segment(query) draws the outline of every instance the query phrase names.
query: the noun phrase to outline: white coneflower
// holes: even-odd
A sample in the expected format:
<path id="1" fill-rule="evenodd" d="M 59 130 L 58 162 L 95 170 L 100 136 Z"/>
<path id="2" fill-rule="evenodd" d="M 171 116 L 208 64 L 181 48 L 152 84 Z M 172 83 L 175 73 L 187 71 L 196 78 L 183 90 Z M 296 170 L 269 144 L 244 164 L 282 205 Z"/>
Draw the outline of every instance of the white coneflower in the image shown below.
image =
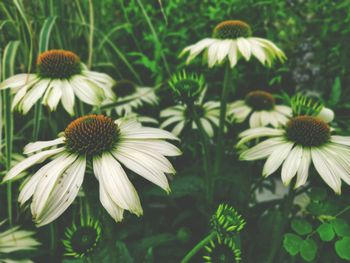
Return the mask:
<path id="1" fill-rule="evenodd" d="M 230 20 L 219 23 L 214 29 L 212 38 L 206 38 L 194 44 L 187 47 L 181 52 L 180 57 L 189 51 L 189 55 L 186 62 L 189 63 L 198 55 L 205 50 L 205 54 L 204 57 L 208 63 L 209 68 L 215 65 L 222 64 L 225 60 L 229 61 L 231 68 L 235 66 L 238 60 L 242 57 L 247 61 L 254 55 L 263 65 L 271 66 L 273 62 L 276 58 L 283 62 L 286 58 L 283 52 L 275 44 L 268 40 L 256 37 L 252 37 L 252 31 L 250 26 L 245 22 L 237 20 Z"/>
<path id="2" fill-rule="evenodd" d="M 237 145 L 239 147 L 246 142 L 253 139 L 263 137 L 271 137 L 261 142 L 255 146 L 242 152 L 240 156 L 241 160 L 255 160 L 267 158 L 263 170 L 263 176 L 269 176 L 282 166 L 281 177 L 284 184 L 288 185 L 296 174 L 297 175 L 295 187 L 299 187 L 305 184 L 307 180 L 309 172 L 309 168 L 311 161 L 323 180 L 337 193 L 341 194 L 341 179 L 350 185 L 350 137 L 344 136 L 331 135 L 331 128 L 326 122 L 316 117 L 310 116 L 299 116 L 291 119 L 283 129 L 279 129 L 263 127 L 250 129 L 241 133 L 239 136 L 241 139 Z"/>
<path id="3" fill-rule="evenodd" d="M 193 112 L 189 109 L 187 105 L 176 105 L 161 111 L 160 116 L 161 118 L 165 118 L 164 122 L 159 126 L 162 128 L 173 126 L 171 131 L 174 135 L 178 136 L 184 129 L 187 125 L 194 129 L 198 129 L 194 119 Z M 199 118 L 204 130 L 210 138 L 214 136 L 214 128 L 219 126 L 220 102 L 209 101 L 204 103 L 195 103 L 193 107 L 197 114 Z"/>
<path id="4" fill-rule="evenodd" d="M 6 254 L 22 251 L 33 250 L 37 249 L 40 244 L 33 236 L 35 235 L 35 232 L 26 230 L 21 230 L 19 226 L 15 226 L 5 231 L 0 233 L 0 253 L 2 257 L 1 262 L 33 262 L 30 260 L 14 260 L 5 258 Z M 2 221 L 0 225 L 3 225 L 5 221 Z"/>
<path id="5" fill-rule="evenodd" d="M 281 105 L 276 105 L 275 100 L 272 94 L 268 92 L 264 91 L 257 90 L 251 92 L 246 95 L 245 100 L 240 100 L 236 101 L 229 105 L 228 115 L 232 118 L 234 122 L 240 123 L 245 121 L 250 114 L 249 123 L 250 127 L 252 128 L 270 125 L 277 128 L 278 127 L 285 125 L 288 120 L 292 115 L 292 109 L 289 107 Z"/>
<path id="6" fill-rule="evenodd" d="M 151 87 L 145 87 L 136 85 L 135 83 L 129 80 L 120 80 L 113 86 L 113 90 L 116 95 L 117 99 L 112 100 L 108 99 L 103 104 L 109 104 L 115 102 L 119 102 L 122 104 L 114 107 L 117 114 L 121 116 L 127 115 L 131 113 L 136 109 L 144 105 L 145 103 L 151 105 L 156 105 L 158 102 L 158 97 L 155 92 L 155 89 Z"/>
<path id="7" fill-rule="evenodd" d="M 60 101 L 67 112 L 72 115 L 74 114 L 75 96 L 85 103 L 91 105 L 100 105 L 105 98 L 113 99 L 114 95 L 111 88 L 114 84 L 114 80 L 106 74 L 96 72 L 88 70 L 86 66 L 81 62 L 79 57 L 75 53 L 64 50 L 51 50 L 41 53 L 37 60 L 37 73 L 29 74 L 20 74 L 10 77 L 0 84 L 0 89 L 11 88 L 15 95 L 12 104 L 12 109 L 16 108 L 25 115 L 36 102 L 42 99 L 42 104 L 48 106 L 53 112 Z"/>
<path id="8" fill-rule="evenodd" d="M 50 223 L 62 214 L 74 200 L 82 184 L 86 168 L 87 161 L 92 160 L 94 174 L 99 181 L 100 191 L 100 201 L 111 216 L 117 221 L 121 221 L 123 217 L 123 211 L 128 210 L 137 215 L 142 215 L 142 209 L 138 195 L 133 185 L 129 180 L 122 165 L 164 189 L 168 193 L 170 190 L 166 174 L 175 174 L 174 168 L 165 156 L 175 156 L 181 154 L 180 149 L 165 141 L 166 139 L 177 140 L 175 136 L 168 132 L 160 129 L 144 127 L 139 123 L 132 121 L 125 121 L 121 119 L 116 121 L 102 115 L 89 115 L 78 118 L 68 125 L 61 137 L 51 141 L 41 141 L 28 144 L 24 150 L 25 155 L 35 153 L 12 168 L 5 177 L 3 181 L 15 180 L 21 172 L 36 164 L 40 163 L 51 157 L 52 161 L 43 166 L 26 182 L 19 195 L 19 201 L 22 205 L 32 197 L 31 209 L 34 220 L 38 227 Z"/>

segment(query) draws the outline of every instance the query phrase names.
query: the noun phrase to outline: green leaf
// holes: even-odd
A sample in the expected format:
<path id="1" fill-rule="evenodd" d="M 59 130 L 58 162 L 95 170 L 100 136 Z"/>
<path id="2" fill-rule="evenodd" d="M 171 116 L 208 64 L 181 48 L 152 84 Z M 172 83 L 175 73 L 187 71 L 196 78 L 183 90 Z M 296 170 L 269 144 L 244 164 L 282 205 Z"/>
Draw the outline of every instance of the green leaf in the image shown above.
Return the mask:
<path id="1" fill-rule="evenodd" d="M 330 96 L 328 103 L 331 106 L 335 105 L 340 101 L 341 95 L 341 82 L 339 77 L 336 77 L 336 78 L 333 84 Z"/>
<path id="2" fill-rule="evenodd" d="M 335 233 L 331 224 L 327 223 L 323 223 L 318 227 L 317 231 L 322 241 L 331 241 L 335 237 Z"/>
<path id="3" fill-rule="evenodd" d="M 39 53 L 41 53 L 47 50 L 48 50 L 49 42 L 50 37 L 53 26 L 56 20 L 56 16 L 54 16 L 46 19 L 42 28 L 40 32 L 39 39 Z"/>
<path id="4" fill-rule="evenodd" d="M 350 236 L 350 227 L 348 223 L 343 219 L 334 219 L 336 220 L 332 220 L 331 223 L 333 227 L 336 234 L 341 237 L 345 237 Z"/>
<path id="5" fill-rule="evenodd" d="M 291 223 L 291 226 L 294 231 L 300 235 L 304 235 L 308 234 L 312 232 L 312 225 L 307 221 L 303 219 L 293 219 Z"/>
<path id="6" fill-rule="evenodd" d="M 317 252 L 317 246 L 314 240 L 310 239 L 305 239 L 307 240 L 303 240 L 300 246 L 300 254 L 301 256 L 304 260 L 309 262 L 315 259 Z"/>
<path id="7" fill-rule="evenodd" d="M 350 237 L 344 237 L 344 238 L 335 242 L 335 250 L 338 256 L 341 258 L 345 260 L 350 260 Z"/>
<path id="8" fill-rule="evenodd" d="M 297 255 L 300 250 L 301 243 L 304 241 L 297 235 L 290 233 L 288 233 L 284 235 L 283 245 L 285 249 L 289 254 L 293 256 Z"/>

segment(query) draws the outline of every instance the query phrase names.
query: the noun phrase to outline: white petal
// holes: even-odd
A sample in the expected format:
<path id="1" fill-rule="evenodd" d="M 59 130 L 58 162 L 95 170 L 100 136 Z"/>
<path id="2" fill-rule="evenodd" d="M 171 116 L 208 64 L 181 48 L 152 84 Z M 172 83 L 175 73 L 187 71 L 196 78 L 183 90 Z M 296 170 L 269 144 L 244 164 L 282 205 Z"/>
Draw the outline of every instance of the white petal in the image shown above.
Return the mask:
<path id="1" fill-rule="evenodd" d="M 323 107 L 321 111 L 320 112 L 317 117 L 324 121 L 328 123 L 332 122 L 334 119 L 334 114 L 333 110 L 329 109 L 330 108 Z"/>
<path id="2" fill-rule="evenodd" d="M 275 172 L 278 169 L 289 154 L 294 144 L 289 142 L 285 142 L 285 143 L 275 148 L 274 152 L 270 155 L 265 164 L 263 168 L 263 176 L 268 176 Z"/>
<path id="3" fill-rule="evenodd" d="M 181 154 L 181 153 L 180 149 L 179 149 L 170 143 L 166 141 L 160 140 L 144 140 L 146 141 L 138 140 L 123 140 L 117 145 L 129 147 L 132 146 L 139 148 L 143 148 L 150 151 L 154 151 L 157 152 L 162 155 L 167 156 L 177 156 Z"/>
<path id="4" fill-rule="evenodd" d="M 94 171 L 97 175 L 99 179 L 100 184 L 103 184 L 106 190 L 110 197 L 118 206 L 122 208 L 130 211 L 138 215 L 142 215 L 142 209 L 138 195 L 135 188 L 129 180 L 123 169 L 117 160 L 116 161 L 111 154 L 107 153 L 93 159 Z"/>
<path id="5" fill-rule="evenodd" d="M 131 130 L 127 132 L 121 132 L 121 136 L 122 138 L 131 139 L 143 139 L 141 140 L 150 139 L 162 139 L 179 140 L 178 138 L 171 133 L 167 131 L 162 130 L 162 129 L 146 127 L 140 127 L 139 129 L 135 130 Z"/>
<path id="6" fill-rule="evenodd" d="M 0 89 L 4 89 L 9 88 L 16 89 L 20 87 L 26 86 L 30 86 L 33 83 L 38 80 L 38 76 L 35 74 L 31 74 L 21 73 L 23 74 L 19 74 L 12 76 L 1 83 L 0 84 Z"/>
<path id="7" fill-rule="evenodd" d="M 275 151 L 276 147 L 281 145 L 285 143 L 285 139 L 280 137 L 276 137 L 278 138 L 272 138 L 265 140 L 264 141 L 249 149 L 241 153 L 240 158 L 240 160 L 247 160 L 251 161 L 252 160 L 256 160 L 266 158 Z"/>
<path id="8" fill-rule="evenodd" d="M 149 162 L 149 158 L 145 159 L 142 155 L 138 154 L 118 151 L 119 152 L 113 152 L 114 157 L 118 160 L 129 169 L 143 177 L 148 180 L 159 186 L 169 193 L 170 190 L 168 181 L 164 173 L 156 165 L 155 167 L 153 162 Z"/>
<path id="9" fill-rule="evenodd" d="M 64 143 L 65 139 L 64 137 L 61 137 L 54 140 L 48 141 L 39 141 L 32 143 L 27 144 L 24 148 L 24 149 L 23 153 L 27 155 L 34 152 L 50 147 Z"/>
<path id="10" fill-rule="evenodd" d="M 249 39 L 250 44 L 252 53 L 264 66 L 265 63 L 267 58 L 265 53 L 262 47 L 255 42 L 254 39 Z"/>
<path id="11" fill-rule="evenodd" d="M 61 102 L 64 108 L 70 115 L 74 115 L 74 111 L 75 97 L 74 93 L 73 88 L 70 83 L 66 80 L 62 80 L 62 86 L 61 84 L 62 92 L 62 98 Z"/>
<path id="12" fill-rule="evenodd" d="M 32 87 L 24 97 L 20 104 L 20 109 L 24 115 L 25 114 L 31 109 L 31 108 L 44 94 L 44 93 L 48 87 L 50 82 L 50 80 L 46 79 L 42 79 Z"/>
<path id="13" fill-rule="evenodd" d="M 50 85 L 52 87 L 46 101 L 44 99 L 43 103 L 44 105 L 48 105 L 51 111 L 55 111 L 60 100 L 62 95 L 62 89 L 63 83 L 59 80 L 55 80 L 51 82 Z"/>
<path id="14" fill-rule="evenodd" d="M 282 105 L 275 105 L 274 109 L 279 112 L 287 116 L 291 117 L 292 115 L 292 109 L 289 107 Z"/>
<path id="15" fill-rule="evenodd" d="M 218 62 L 219 64 L 223 62 L 224 58 L 225 59 L 229 52 L 232 40 L 224 40 L 220 42 L 218 51 L 217 52 L 217 56 Z"/>
<path id="16" fill-rule="evenodd" d="M 33 195 L 33 199 L 31 205 L 31 209 L 34 220 L 36 221 L 37 216 L 40 216 L 48 202 L 50 194 L 54 191 L 55 186 L 56 186 L 58 181 L 61 176 L 70 165 L 77 159 L 77 155 L 76 155 L 66 153 L 56 159 L 61 159 L 57 164 L 47 171 L 46 175 L 40 179 Z"/>
<path id="17" fill-rule="evenodd" d="M 40 163 L 44 161 L 48 158 L 65 150 L 65 148 L 61 147 L 63 148 L 60 148 L 44 151 L 33 155 L 25 159 L 17 164 L 12 168 L 10 170 L 3 179 L 3 183 L 9 180 L 15 180 L 18 175 L 30 167 L 36 164 Z"/>
<path id="18" fill-rule="evenodd" d="M 161 124 L 160 128 L 162 128 L 162 129 L 176 122 L 178 122 L 182 120 L 184 120 L 184 116 L 175 116 L 171 117 L 167 119 Z"/>
<path id="19" fill-rule="evenodd" d="M 208 49 L 208 64 L 209 68 L 213 67 L 216 63 L 218 59 L 218 55 L 217 55 L 220 48 L 220 41 L 217 41 L 217 42 L 210 45 Z"/>
<path id="20" fill-rule="evenodd" d="M 331 135 L 330 141 L 337 144 L 342 145 L 350 146 L 350 136 L 341 136 L 333 135 L 332 137 Z"/>
<path id="21" fill-rule="evenodd" d="M 260 121 L 261 117 L 261 112 L 259 111 L 254 111 L 251 115 L 249 120 L 249 124 L 251 128 L 257 128 L 262 126 Z"/>
<path id="22" fill-rule="evenodd" d="M 205 118 L 201 118 L 200 120 L 204 130 L 209 137 L 213 137 L 214 135 L 214 131 L 210 123 Z"/>
<path id="23" fill-rule="evenodd" d="M 82 158 L 78 158 L 60 177 L 59 180 L 54 187 L 46 202 L 45 206 L 42 211 L 41 214 L 37 214 L 36 219 L 36 225 L 41 226 L 45 225 L 53 221 L 61 215 L 72 203 L 76 197 L 82 184 L 84 178 L 86 163 L 86 157 Z"/>
<path id="24" fill-rule="evenodd" d="M 99 183 L 99 187 L 100 201 L 103 206 L 114 220 L 117 222 L 118 222 L 122 221 L 123 217 L 124 210 L 121 208 L 116 204 L 113 201 L 104 187 L 105 186 L 101 183 Z M 95 175 L 97 175 L 96 172 Z"/>
<path id="25" fill-rule="evenodd" d="M 295 188 L 299 187 L 305 184 L 307 180 L 309 172 L 309 168 L 311 161 L 311 155 L 310 148 L 308 147 L 304 147 L 303 150 L 302 158 L 297 172 L 297 178 L 295 186 Z"/>
<path id="26" fill-rule="evenodd" d="M 311 150 L 311 154 L 312 160 L 317 171 L 325 182 L 337 193 L 340 194 L 341 192 L 341 181 L 340 179 L 331 166 L 327 165 L 328 164 L 327 159 L 318 148 L 314 147 Z"/>
<path id="27" fill-rule="evenodd" d="M 300 145 L 296 145 L 290 152 L 288 156 L 283 164 L 281 174 L 281 178 L 284 185 L 288 185 L 297 172 L 298 169 L 302 158 L 303 153 L 303 149 Z"/>
<path id="28" fill-rule="evenodd" d="M 231 41 L 231 43 L 230 48 L 228 52 L 228 56 L 230 63 L 230 67 L 233 68 L 237 63 L 238 58 L 237 51 L 238 46 L 237 48 L 237 42 L 235 41 Z"/>
<path id="29" fill-rule="evenodd" d="M 90 105 L 98 105 L 102 102 L 103 98 L 103 96 L 101 96 L 101 89 L 96 86 L 92 83 L 90 83 L 83 78 L 78 76 L 76 76 L 69 80 L 69 82 L 73 88 L 74 92 L 80 100 Z"/>
<path id="30" fill-rule="evenodd" d="M 237 143 L 237 147 L 239 147 L 246 142 L 252 139 L 263 137 L 275 137 L 282 136 L 285 132 L 284 130 L 280 129 L 271 128 L 265 127 L 261 127 L 257 128 L 252 128 L 245 131 L 239 134 L 238 137 L 242 139 Z"/>
<path id="31" fill-rule="evenodd" d="M 248 61 L 250 59 L 251 53 L 251 45 L 249 41 L 244 38 L 238 38 L 237 41 L 237 45 L 240 52 L 245 59 L 246 60 Z"/>
<path id="32" fill-rule="evenodd" d="M 180 135 L 185 126 L 185 121 L 181 121 L 173 128 L 174 129 L 170 132 L 176 136 Z"/>

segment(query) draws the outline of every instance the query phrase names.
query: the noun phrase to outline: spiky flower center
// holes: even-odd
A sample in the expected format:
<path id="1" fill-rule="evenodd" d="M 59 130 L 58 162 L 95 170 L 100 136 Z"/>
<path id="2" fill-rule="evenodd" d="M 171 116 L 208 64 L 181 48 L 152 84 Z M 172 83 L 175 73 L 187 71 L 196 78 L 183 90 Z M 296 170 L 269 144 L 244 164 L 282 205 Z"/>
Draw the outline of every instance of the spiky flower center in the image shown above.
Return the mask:
<path id="1" fill-rule="evenodd" d="M 220 23 L 214 28 L 213 35 L 214 38 L 223 39 L 235 39 L 241 37 L 245 37 L 243 38 L 249 37 L 252 35 L 252 31 L 250 26 L 246 23 L 242 21 L 238 20 L 228 20 Z"/>
<path id="2" fill-rule="evenodd" d="M 190 96 L 195 93 L 197 93 L 200 87 L 199 83 L 197 81 L 190 79 L 182 79 L 184 80 L 180 80 L 174 85 L 177 90 L 181 93 L 186 93 Z"/>
<path id="3" fill-rule="evenodd" d="M 66 145 L 67 149 L 73 152 L 90 156 L 101 154 L 101 153 L 112 149 L 115 144 L 118 140 L 118 127 L 112 119 L 108 117 L 101 115 L 88 115 L 79 118 L 70 123 L 67 127 L 64 132 L 66 140 Z"/>
<path id="4" fill-rule="evenodd" d="M 37 60 L 37 69 L 39 74 L 42 78 L 61 79 L 68 79 L 74 75 L 81 73 L 81 67 L 80 58 L 74 53 L 69 51 L 63 50 L 50 50 L 44 52 L 40 54 Z"/>
<path id="5" fill-rule="evenodd" d="M 273 109 L 275 104 L 275 100 L 272 95 L 273 94 L 264 91 L 256 90 L 258 91 L 253 91 L 247 94 L 245 98 L 245 100 L 246 104 L 255 110 L 259 111 L 262 110 L 271 110 Z"/>
<path id="6" fill-rule="evenodd" d="M 78 255 L 84 255 L 88 253 L 92 252 L 97 245 L 99 240 L 99 234 L 95 228 L 87 226 L 83 227 L 79 227 L 73 234 L 70 241 L 71 241 L 71 245 L 72 251 Z"/>
<path id="7" fill-rule="evenodd" d="M 303 146 L 310 146 L 310 147 L 314 146 L 316 147 L 322 145 L 328 141 L 330 137 L 330 129 L 329 125 L 325 122 L 321 120 L 316 117 L 308 116 L 299 116 L 291 119 L 287 124 L 286 131 L 286 135 L 288 139 L 294 142 Z"/>
<path id="8" fill-rule="evenodd" d="M 134 82 L 124 79 L 126 80 L 122 80 L 118 81 L 117 82 L 113 88 L 113 90 L 117 96 L 123 97 L 128 96 L 136 92 L 136 85 Z"/>

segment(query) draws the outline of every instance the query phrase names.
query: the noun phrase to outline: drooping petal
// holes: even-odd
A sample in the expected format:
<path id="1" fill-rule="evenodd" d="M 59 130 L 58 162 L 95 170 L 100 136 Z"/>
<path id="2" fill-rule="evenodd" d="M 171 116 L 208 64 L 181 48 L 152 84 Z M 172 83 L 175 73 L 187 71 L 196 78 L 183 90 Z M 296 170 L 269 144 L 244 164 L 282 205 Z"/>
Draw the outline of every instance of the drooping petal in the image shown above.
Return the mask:
<path id="1" fill-rule="evenodd" d="M 149 162 L 149 158 L 144 158 L 144 156 L 135 153 L 131 154 L 128 152 L 120 151 L 113 152 L 114 157 L 129 169 L 162 188 L 169 193 L 170 189 L 169 186 L 168 181 L 165 175 L 159 167 L 155 166 L 153 162 Z"/>
<path id="2" fill-rule="evenodd" d="M 317 171 L 320 175 L 323 180 L 337 193 L 340 194 L 341 192 L 341 181 L 339 176 L 335 173 L 334 168 L 328 165 L 328 163 L 327 159 L 322 153 L 322 151 L 315 147 L 314 146 L 311 150 L 311 155 L 313 163 Z"/>
<path id="3" fill-rule="evenodd" d="M 61 215 L 72 203 L 76 197 L 82 184 L 84 178 L 86 163 L 86 157 L 81 157 L 76 160 L 60 177 L 49 196 L 45 205 L 40 214 L 37 214 L 36 218 L 35 218 L 37 226 L 42 226 L 47 224 L 53 221 Z"/>
<path id="4" fill-rule="evenodd" d="M 109 153 L 105 153 L 100 157 L 96 157 L 93 159 L 94 171 L 99 179 L 99 183 L 104 185 L 103 187 L 107 192 L 110 197 L 118 206 L 122 208 L 130 211 L 138 215 L 142 215 L 142 209 L 138 195 L 134 187 L 128 178 L 125 172 L 117 160 Z"/>
<path id="5" fill-rule="evenodd" d="M 59 137 L 59 138 L 49 141 L 39 141 L 27 144 L 24 148 L 24 149 L 23 153 L 27 155 L 29 154 L 43 149 L 46 148 L 58 145 L 64 143 L 65 139 L 64 137 Z"/>
<path id="6" fill-rule="evenodd" d="M 66 80 L 62 80 L 61 84 L 62 92 L 62 97 L 61 102 L 64 108 L 70 115 L 74 115 L 75 93 L 74 95 L 74 93 L 73 88 L 70 83 Z"/>
<path id="7" fill-rule="evenodd" d="M 290 142 L 285 142 L 284 144 L 277 146 L 267 160 L 263 168 L 263 176 L 266 177 L 270 175 L 276 171 L 281 165 L 285 160 L 290 153 L 291 150 L 294 144 Z"/>
<path id="8" fill-rule="evenodd" d="M 295 186 L 295 188 L 297 188 L 305 184 L 307 180 L 309 172 L 309 168 L 311 161 L 311 155 L 310 148 L 308 147 L 304 147 L 303 150 L 303 152 L 301 160 L 297 173 L 297 178 Z"/>
<path id="9" fill-rule="evenodd" d="M 297 172 L 299 168 L 301 161 L 303 153 L 303 149 L 302 146 L 296 145 L 295 146 L 290 152 L 283 164 L 281 174 L 281 178 L 284 185 L 288 185 Z"/>
<path id="10" fill-rule="evenodd" d="M 15 180 L 19 174 L 27 169 L 32 166 L 36 164 L 40 163 L 44 161 L 48 158 L 59 153 L 64 151 L 66 149 L 62 147 L 63 148 L 60 148 L 44 151 L 33 155 L 25 159 L 17 164 L 12 168 L 10 170 L 3 179 L 3 183 L 4 182 L 11 180 Z"/>
<path id="11" fill-rule="evenodd" d="M 275 151 L 277 147 L 285 143 L 284 139 L 280 137 L 276 137 L 278 138 L 271 138 L 263 141 L 251 148 L 241 153 L 240 158 L 240 160 L 249 160 L 247 161 L 262 159 L 266 158 Z"/>
<path id="12" fill-rule="evenodd" d="M 61 160 L 54 166 L 49 169 L 46 174 L 42 177 L 38 183 L 33 195 L 33 199 L 31 205 L 31 209 L 33 217 L 35 221 L 38 216 L 40 220 L 40 215 L 45 211 L 43 211 L 49 200 L 49 196 L 54 190 L 55 186 L 57 186 L 59 179 L 69 166 L 77 159 L 77 155 L 66 153 L 59 157 Z"/>

